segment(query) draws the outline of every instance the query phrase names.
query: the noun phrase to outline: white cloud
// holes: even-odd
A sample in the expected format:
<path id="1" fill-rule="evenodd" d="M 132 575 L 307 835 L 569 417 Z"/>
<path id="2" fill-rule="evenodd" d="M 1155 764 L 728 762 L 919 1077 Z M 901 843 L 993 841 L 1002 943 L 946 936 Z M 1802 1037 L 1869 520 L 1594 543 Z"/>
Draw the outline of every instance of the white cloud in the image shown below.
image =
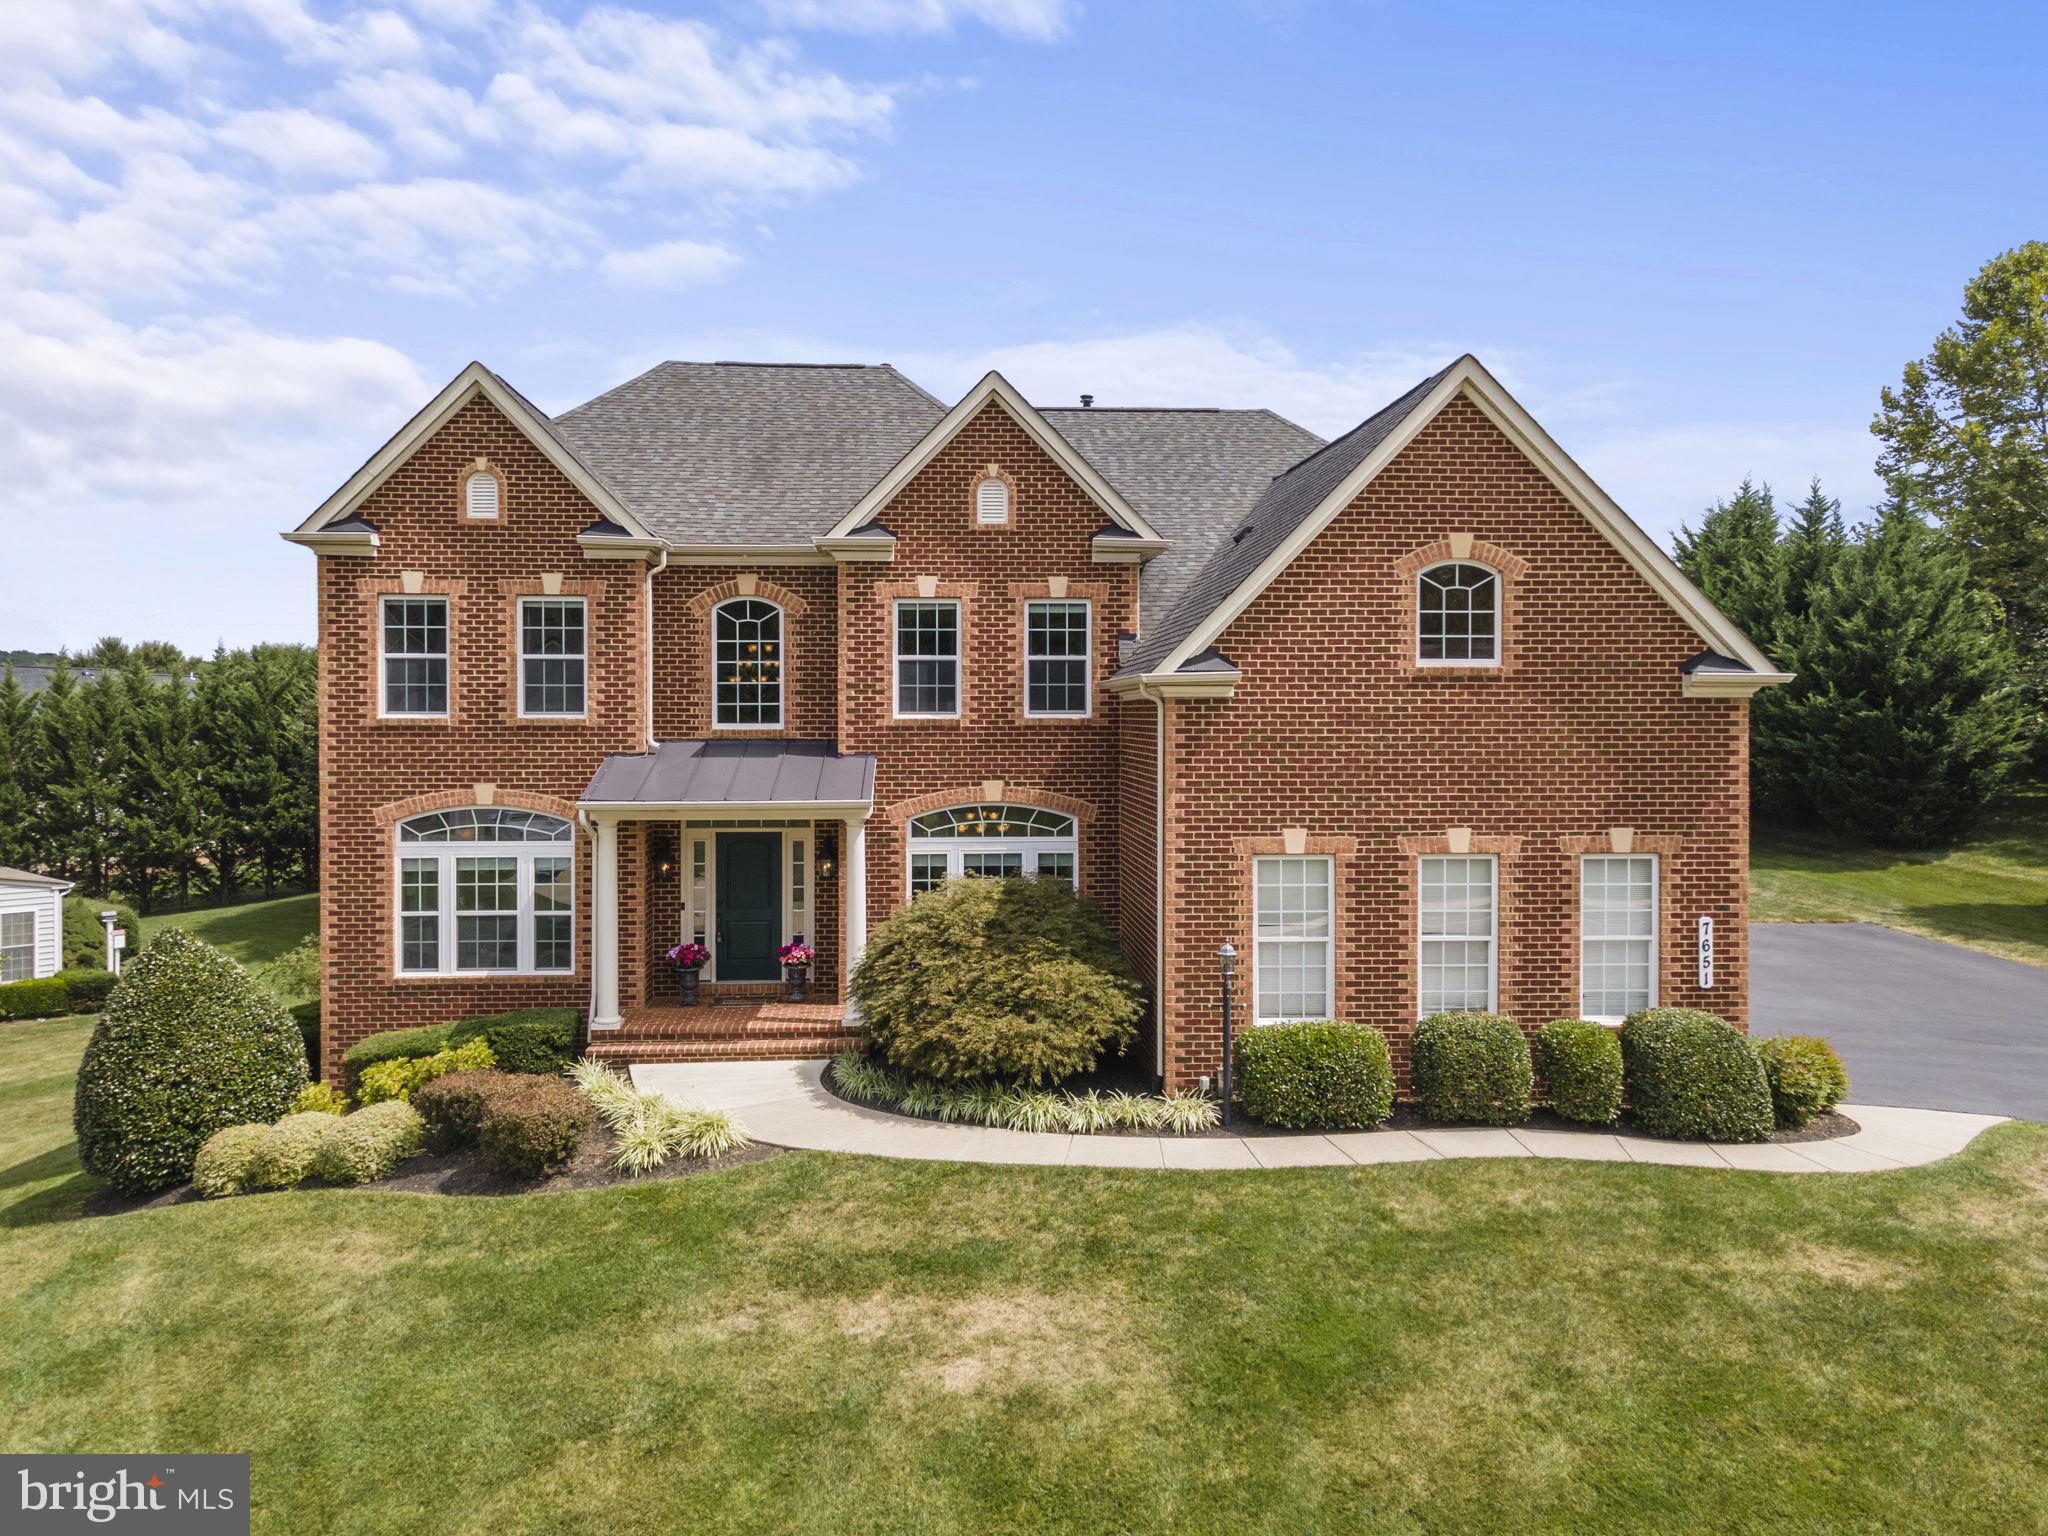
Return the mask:
<path id="1" fill-rule="evenodd" d="M 978 21 L 1006 34 L 1045 42 L 1064 35 L 1077 8 L 1067 0 L 762 0 L 762 9 L 773 20 L 791 26 L 869 33 L 909 32 L 930 34 L 950 31 L 960 20 Z"/>
<path id="2" fill-rule="evenodd" d="M 665 124 L 647 129 L 640 138 L 638 163 L 623 182 L 628 188 L 669 187 L 719 196 L 756 200 L 815 194 L 851 181 L 858 174 L 856 164 L 842 155 L 811 145 L 769 145 L 734 128 Z"/>
<path id="3" fill-rule="evenodd" d="M 405 183 L 366 184 L 293 200 L 279 207 L 265 222 L 273 237 L 337 266 L 379 274 L 411 291 L 466 298 L 501 289 L 539 271 L 576 265 L 597 238 L 593 228 L 550 197 L 525 195 L 480 182 L 446 178 L 428 178 Z"/>
<path id="4" fill-rule="evenodd" d="M 361 132 L 336 119 L 302 108 L 252 110 L 232 115 L 215 132 L 221 142 L 257 158 L 282 175 L 293 178 L 352 179 L 380 176 L 387 162 L 386 152 Z"/>
<path id="5" fill-rule="evenodd" d="M 677 239 L 637 250 L 611 251 L 601 259 L 602 272 L 617 287 L 632 289 L 675 291 L 714 281 L 738 267 L 740 257 L 722 245 Z"/>

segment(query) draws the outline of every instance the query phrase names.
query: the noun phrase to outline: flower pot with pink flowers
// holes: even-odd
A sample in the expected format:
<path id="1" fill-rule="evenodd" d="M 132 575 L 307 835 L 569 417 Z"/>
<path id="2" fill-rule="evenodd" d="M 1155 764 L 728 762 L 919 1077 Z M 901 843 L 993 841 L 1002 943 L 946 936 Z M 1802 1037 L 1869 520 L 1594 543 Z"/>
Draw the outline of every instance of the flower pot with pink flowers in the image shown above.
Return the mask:
<path id="1" fill-rule="evenodd" d="M 788 987 L 787 1000 L 793 1002 L 803 1002 L 809 969 L 815 958 L 814 949 L 804 941 L 803 935 L 780 947 L 778 956 L 783 968 L 784 978 Z"/>
<path id="2" fill-rule="evenodd" d="M 676 970 L 679 982 L 682 1006 L 696 1006 L 698 999 L 698 988 L 701 968 L 707 963 L 709 956 L 708 948 L 700 942 L 686 941 L 667 949 L 666 957 Z"/>

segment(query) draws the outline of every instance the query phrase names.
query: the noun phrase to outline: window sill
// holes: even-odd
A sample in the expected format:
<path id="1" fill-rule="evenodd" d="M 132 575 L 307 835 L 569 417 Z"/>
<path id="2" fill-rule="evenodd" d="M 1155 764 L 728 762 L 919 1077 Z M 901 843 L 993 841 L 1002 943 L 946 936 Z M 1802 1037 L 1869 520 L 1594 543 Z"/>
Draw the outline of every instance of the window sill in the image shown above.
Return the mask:
<path id="1" fill-rule="evenodd" d="M 455 724 L 455 717 L 451 714 L 434 715 L 374 714 L 369 721 L 372 725 L 382 727 L 446 728 Z"/>
<path id="2" fill-rule="evenodd" d="M 576 971 L 514 971 L 493 970 L 487 971 L 427 972 L 394 972 L 388 978 L 394 982 L 417 984 L 426 983 L 469 982 L 500 980 L 536 981 L 575 980 Z"/>

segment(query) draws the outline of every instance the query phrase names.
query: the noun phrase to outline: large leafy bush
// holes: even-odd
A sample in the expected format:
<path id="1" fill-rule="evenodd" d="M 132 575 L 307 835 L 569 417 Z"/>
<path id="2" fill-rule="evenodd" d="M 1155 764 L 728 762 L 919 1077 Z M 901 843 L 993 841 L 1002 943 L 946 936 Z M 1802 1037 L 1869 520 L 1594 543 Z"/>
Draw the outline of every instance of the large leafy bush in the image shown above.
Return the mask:
<path id="1" fill-rule="evenodd" d="M 1530 1112 L 1533 1073 L 1529 1047 L 1517 1022 L 1503 1016 L 1480 1012 L 1442 1012 L 1421 1020 L 1411 1041 L 1411 1077 L 1414 1092 L 1424 1115 L 1431 1120 L 1509 1126 L 1525 1122 Z"/>
<path id="2" fill-rule="evenodd" d="M 225 955 L 182 930 L 168 929 L 129 965 L 91 1037 L 78 1074 L 73 1116 L 82 1162 L 90 1174 L 125 1194 L 147 1194 L 190 1178 L 196 1153 L 211 1134 L 229 1125 L 277 1119 L 309 1080 L 300 1034 L 276 999 Z"/>
<path id="3" fill-rule="evenodd" d="M 1545 1025 L 1536 1037 L 1534 1053 L 1543 1073 L 1552 1108 L 1563 1119 L 1582 1123 L 1604 1125 L 1616 1121 L 1622 1105 L 1624 1080 L 1621 1044 L 1615 1031 L 1593 1021 L 1573 1018 L 1557 1020 Z"/>
<path id="4" fill-rule="evenodd" d="M 1233 1092 L 1242 1109 L 1267 1124 L 1304 1129 L 1363 1129 L 1387 1120 L 1393 1108 L 1394 1077 L 1388 1045 L 1380 1030 L 1331 1020 L 1260 1026 L 1234 1036 Z"/>
<path id="5" fill-rule="evenodd" d="M 942 1081 L 999 1079 L 1038 1084 L 1062 1079 L 1094 1068 L 1104 1051 L 1130 1042 L 1143 1009 L 1142 986 L 1128 970 L 1099 914 L 1061 879 L 958 879 L 925 894 L 875 927 L 851 987 L 875 1048 L 894 1066 Z"/>
<path id="6" fill-rule="evenodd" d="M 596 1119 L 596 1105 L 565 1079 L 521 1078 L 517 1089 L 490 1095 L 484 1105 L 478 1139 L 486 1157 L 497 1172 L 508 1178 L 531 1180 L 549 1175 L 568 1163 Z"/>
<path id="7" fill-rule="evenodd" d="M 452 1047 L 480 1038 L 488 1044 L 497 1066 L 505 1073 L 555 1075 L 565 1071 L 575 1058 L 580 1015 L 576 1008 L 535 1008 L 463 1019 L 450 1026 L 446 1041 Z"/>
<path id="8" fill-rule="evenodd" d="M 1637 1122 L 1653 1135 L 1736 1142 L 1767 1139 L 1775 1126 L 1771 1098 L 1762 1069 L 1746 1038 L 1716 1015 L 1699 1010 L 1660 1008 L 1636 1012 L 1625 1021 L 1621 1037 L 1627 1084 Z"/>
<path id="9" fill-rule="evenodd" d="M 1849 1078 L 1839 1055 L 1826 1040 L 1818 1037 L 1787 1036 L 1764 1038 L 1753 1043 L 1770 1092 L 1776 1125 L 1783 1128 L 1798 1128 L 1835 1109 L 1849 1091 Z"/>

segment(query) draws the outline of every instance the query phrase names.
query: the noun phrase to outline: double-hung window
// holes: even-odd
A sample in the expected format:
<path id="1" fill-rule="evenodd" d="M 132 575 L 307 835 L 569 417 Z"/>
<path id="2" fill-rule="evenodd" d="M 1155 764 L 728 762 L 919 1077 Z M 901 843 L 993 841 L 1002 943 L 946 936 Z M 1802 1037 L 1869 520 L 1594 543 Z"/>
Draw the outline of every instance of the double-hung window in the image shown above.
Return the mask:
<path id="1" fill-rule="evenodd" d="M 382 709 L 384 716 L 446 716 L 449 708 L 449 637 L 448 604 L 445 597 L 388 597 L 381 602 Z"/>
<path id="2" fill-rule="evenodd" d="M 500 807 L 475 807 L 426 814 L 400 822 L 397 837 L 397 968 L 404 974 L 568 973 L 574 967 L 573 831 L 569 822 L 538 812 Z"/>
<path id="3" fill-rule="evenodd" d="M 521 714 L 527 716 L 583 716 L 586 712 L 587 666 L 586 606 L 582 598 L 524 598 L 520 600 L 520 638 Z"/>
<path id="4" fill-rule="evenodd" d="M 1026 618 L 1026 714 L 1034 716 L 1086 716 L 1090 711 L 1090 634 L 1091 605 L 1085 601 L 1046 601 L 1028 603 Z"/>
<path id="5" fill-rule="evenodd" d="M 957 717 L 960 712 L 960 604 L 949 600 L 901 600 L 895 606 L 895 713 L 899 716 Z"/>
<path id="6" fill-rule="evenodd" d="M 1634 1012 L 1656 1005 L 1657 860 L 1654 855 L 1598 855 L 1581 860 L 1580 927 L 1581 1016 L 1603 1022 L 1619 1022 Z"/>
<path id="7" fill-rule="evenodd" d="M 1446 1011 L 1493 1011 L 1496 1005 L 1497 863 L 1492 855 L 1423 857 L 1419 861 L 1419 1017 Z"/>
<path id="8" fill-rule="evenodd" d="M 36 941 L 36 914 L 31 911 L 0 913 L 0 984 L 33 978 Z"/>
<path id="9" fill-rule="evenodd" d="M 1332 859 L 1325 857 L 1288 857 L 1262 857 L 1254 860 L 1254 990 L 1257 1022 L 1329 1018 L 1333 1011 Z"/>

